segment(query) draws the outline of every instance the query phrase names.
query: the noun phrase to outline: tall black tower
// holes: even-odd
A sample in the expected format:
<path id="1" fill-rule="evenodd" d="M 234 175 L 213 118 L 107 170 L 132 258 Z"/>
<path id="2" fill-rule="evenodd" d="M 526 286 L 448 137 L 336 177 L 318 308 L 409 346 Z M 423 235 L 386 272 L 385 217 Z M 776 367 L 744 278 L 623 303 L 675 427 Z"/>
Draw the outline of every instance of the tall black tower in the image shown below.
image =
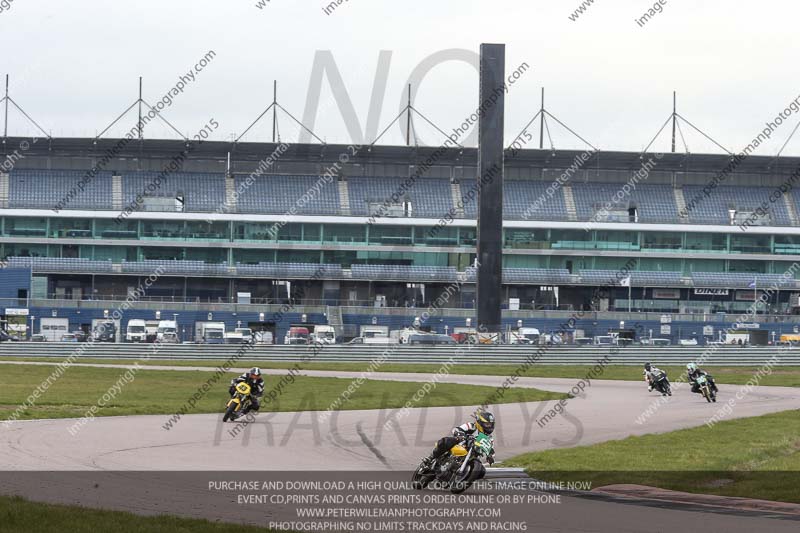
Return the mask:
<path id="1" fill-rule="evenodd" d="M 477 246 L 478 270 L 476 276 L 477 310 L 478 331 L 486 333 L 501 333 L 502 269 L 503 176 L 504 145 L 505 44 L 480 44 L 480 94 L 478 167 L 479 196 Z"/>

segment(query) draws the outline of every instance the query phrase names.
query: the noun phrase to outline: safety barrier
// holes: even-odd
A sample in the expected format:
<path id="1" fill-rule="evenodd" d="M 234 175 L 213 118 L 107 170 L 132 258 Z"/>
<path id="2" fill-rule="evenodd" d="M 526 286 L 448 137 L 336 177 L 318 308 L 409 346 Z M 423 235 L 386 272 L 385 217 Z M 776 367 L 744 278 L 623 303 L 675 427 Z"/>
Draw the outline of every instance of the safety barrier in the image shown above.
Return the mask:
<path id="1" fill-rule="evenodd" d="M 626 365 L 640 365 L 649 360 L 660 365 L 681 365 L 700 358 L 705 365 L 747 366 L 761 366 L 777 356 L 776 366 L 800 365 L 800 348 L 756 347 L 629 347 L 621 348 L 599 347 L 527 346 L 443 346 L 416 346 L 400 345 L 378 346 L 329 345 L 325 346 L 245 345 L 203 345 L 195 344 L 155 345 L 151 344 L 57 343 L 5 342 L 0 345 L 0 357 L 56 358 L 65 359 L 75 352 L 81 358 L 176 360 L 208 360 L 223 361 L 231 358 L 246 360 L 285 362 L 311 361 L 316 362 L 366 362 L 380 358 L 389 363 L 442 363 L 451 360 L 459 364 L 520 364 L 529 360 L 541 364 L 563 365 L 591 363 L 607 356 L 611 364 Z"/>

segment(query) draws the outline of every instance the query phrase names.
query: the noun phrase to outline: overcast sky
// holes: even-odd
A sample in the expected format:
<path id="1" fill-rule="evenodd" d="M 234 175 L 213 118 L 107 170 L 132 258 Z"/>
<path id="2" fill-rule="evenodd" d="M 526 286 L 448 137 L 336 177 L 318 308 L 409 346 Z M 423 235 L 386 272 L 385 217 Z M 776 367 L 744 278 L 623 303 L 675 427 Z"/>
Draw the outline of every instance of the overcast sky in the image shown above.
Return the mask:
<path id="1" fill-rule="evenodd" d="M 662 11 L 641 27 L 636 22 L 654 3 L 636 0 L 596 0 L 574 21 L 569 18 L 582 0 L 403 0 L 348 0 L 326 15 L 323 0 L 271 0 L 260 10 L 256 0 L 139 0 L 132 2 L 89 0 L 14 0 L 0 12 L 0 74 L 11 74 L 11 96 L 54 137 L 95 136 L 137 98 L 138 75 L 144 77 L 144 99 L 154 104 L 211 49 L 217 54 L 162 114 L 190 137 L 213 117 L 220 125 L 212 137 L 221 140 L 242 132 L 272 100 L 272 79 L 279 80 L 279 102 L 296 117 L 305 118 L 311 73 L 319 51 L 331 51 L 364 132 L 381 50 L 392 53 L 380 116 L 373 115 L 373 130 L 382 130 L 399 112 L 409 74 L 425 59 L 444 50 L 459 49 L 477 53 L 481 41 L 507 44 L 507 72 L 526 62 L 531 67 L 511 89 L 506 100 L 506 141 L 508 145 L 538 109 L 540 87 L 545 86 L 547 110 L 602 150 L 642 150 L 670 114 L 673 88 L 678 91 L 679 112 L 730 150 L 739 151 L 800 93 L 800 70 L 796 66 L 797 39 L 793 27 L 800 9 L 796 2 L 777 0 L 761 3 L 724 0 L 668 0 Z M 478 75 L 473 66 L 460 60 L 437 64 L 417 88 L 414 106 L 447 132 L 458 125 L 476 108 Z M 313 130 L 327 142 L 351 142 L 351 136 L 325 77 Z M 799 120 L 793 114 L 756 153 L 774 156 Z M 721 152 L 686 125 L 683 129 L 690 152 Z M 551 131 L 555 148 L 580 148 L 583 144 L 552 122 Z M 36 130 L 12 110 L 8 134 L 28 135 Z M 417 119 L 420 144 L 440 144 L 442 139 L 433 129 Z M 300 130 L 284 115 L 278 120 L 283 141 L 296 141 Z M 265 121 L 244 138 L 250 141 L 268 141 L 272 123 Z M 145 137 L 174 138 L 174 133 L 158 124 L 149 127 Z M 396 126 L 380 142 L 398 145 L 405 140 Z M 135 124 L 133 113 L 108 135 L 118 135 Z M 785 155 L 800 155 L 800 137 L 787 146 Z M 667 150 L 669 138 L 667 130 L 654 147 Z"/>

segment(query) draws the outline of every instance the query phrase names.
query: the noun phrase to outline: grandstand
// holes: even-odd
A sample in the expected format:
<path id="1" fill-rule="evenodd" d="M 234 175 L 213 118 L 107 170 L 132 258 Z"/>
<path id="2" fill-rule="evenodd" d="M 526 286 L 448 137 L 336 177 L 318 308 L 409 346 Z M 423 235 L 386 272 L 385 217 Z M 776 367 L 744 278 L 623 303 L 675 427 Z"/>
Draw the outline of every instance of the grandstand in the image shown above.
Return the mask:
<path id="1" fill-rule="evenodd" d="M 17 304 L 22 293 L 28 306 L 38 314 L 98 312 L 102 302 L 123 301 L 142 278 L 159 271 L 159 278 L 142 300 L 196 306 L 196 317 L 212 309 L 231 322 L 253 321 L 264 312 L 236 312 L 243 293 L 252 306 L 292 305 L 294 309 L 271 325 L 278 334 L 302 314 L 325 317 L 329 305 L 360 309 L 342 320 L 359 322 L 361 315 L 414 318 L 415 310 L 446 294 L 446 310 L 437 310 L 441 326 L 461 323 L 474 304 L 475 224 L 475 149 L 451 149 L 410 186 L 408 179 L 433 149 L 414 147 L 374 147 L 356 155 L 333 175 L 325 173 L 347 148 L 327 145 L 293 145 L 266 174 L 252 174 L 262 158 L 274 152 L 274 144 L 207 143 L 173 173 L 159 170 L 182 145 L 171 141 L 143 141 L 88 180 L 84 179 L 109 141 L 51 140 L 49 147 L 36 146 L 7 174 L 0 174 L 0 248 L 8 271 L 29 270 L 29 285 L 4 293 Z M 597 153 L 568 180 L 556 181 L 575 158 L 576 152 L 522 150 L 507 158 L 504 204 L 504 301 L 516 300 L 530 319 L 548 311 L 584 309 L 600 295 L 600 308 L 609 312 L 736 313 L 747 309 L 759 291 L 774 287 L 763 313 L 788 315 L 797 311 L 800 292 L 793 263 L 800 260 L 799 193 L 775 196 L 776 188 L 791 180 L 800 160 L 750 157 L 708 195 L 706 184 L 728 164 L 728 156 L 665 154 L 656 167 L 624 195 L 621 188 L 642 167 L 642 153 Z M 187 321 L 194 315 L 179 307 Z"/>

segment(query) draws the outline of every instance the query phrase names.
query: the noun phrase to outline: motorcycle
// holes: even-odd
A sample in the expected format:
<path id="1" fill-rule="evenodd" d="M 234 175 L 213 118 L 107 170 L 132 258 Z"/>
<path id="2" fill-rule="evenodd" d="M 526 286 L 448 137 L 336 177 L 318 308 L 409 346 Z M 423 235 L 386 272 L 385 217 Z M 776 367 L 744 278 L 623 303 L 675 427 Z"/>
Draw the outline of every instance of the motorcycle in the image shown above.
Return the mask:
<path id="1" fill-rule="evenodd" d="M 702 375 L 697 378 L 696 382 L 699 387 L 700 391 L 708 402 L 716 402 L 716 393 L 712 390 L 707 378 L 705 375 Z"/>
<path id="2" fill-rule="evenodd" d="M 672 395 L 671 386 L 667 376 L 666 372 L 662 372 L 654 379 L 653 387 L 664 396 L 666 395 L 670 396 Z"/>
<path id="3" fill-rule="evenodd" d="M 432 481 L 437 480 L 454 494 L 460 494 L 467 490 L 474 482 L 484 477 L 486 471 L 482 459 L 491 455 L 493 450 L 493 437 L 482 433 L 478 433 L 474 436 L 468 436 L 464 442 L 457 444 L 430 465 L 420 464 L 415 471 L 412 478 L 412 484 L 415 489 L 421 490 L 427 487 Z"/>
<path id="4" fill-rule="evenodd" d="M 243 410 L 250 405 L 251 401 L 250 396 L 251 392 L 251 388 L 249 384 L 243 381 L 239 383 L 235 386 L 235 391 L 233 397 L 226 403 L 226 410 L 223 418 L 223 422 L 227 422 L 229 420 L 233 421 L 238 418 Z"/>

